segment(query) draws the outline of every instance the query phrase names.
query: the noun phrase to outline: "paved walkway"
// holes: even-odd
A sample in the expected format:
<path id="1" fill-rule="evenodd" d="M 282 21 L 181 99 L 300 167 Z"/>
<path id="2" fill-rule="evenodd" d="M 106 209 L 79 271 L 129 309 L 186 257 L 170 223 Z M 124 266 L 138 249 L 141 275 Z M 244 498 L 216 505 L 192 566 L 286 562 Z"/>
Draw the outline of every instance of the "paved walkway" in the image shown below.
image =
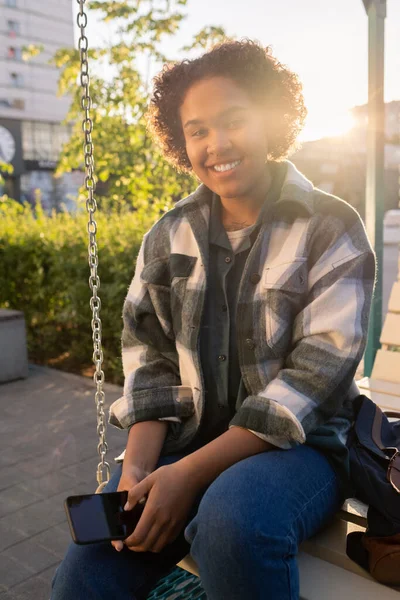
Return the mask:
<path id="1" fill-rule="evenodd" d="M 0 385 L 0 600 L 48 600 L 51 580 L 56 567 L 62 558 L 70 539 L 69 531 L 62 502 L 69 495 L 94 492 L 97 485 L 95 476 L 97 461 L 96 449 L 97 445 L 93 382 L 89 379 L 43 367 L 31 366 L 28 379 Z M 124 448 L 126 434 L 110 426 L 108 432 L 111 469 L 115 463 L 112 459 Z M 121 395 L 121 388 L 108 384 L 105 389 L 107 406 Z"/>

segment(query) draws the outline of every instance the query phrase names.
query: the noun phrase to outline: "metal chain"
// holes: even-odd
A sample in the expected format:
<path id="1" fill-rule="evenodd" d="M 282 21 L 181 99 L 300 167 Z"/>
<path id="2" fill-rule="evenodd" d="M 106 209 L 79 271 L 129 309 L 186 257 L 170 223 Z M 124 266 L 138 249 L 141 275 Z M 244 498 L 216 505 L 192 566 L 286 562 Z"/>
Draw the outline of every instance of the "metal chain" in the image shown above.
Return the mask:
<path id="1" fill-rule="evenodd" d="M 81 62 L 80 79 L 82 90 L 81 106 L 84 113 L 82 128 L 84 136 L 84 142 L 83 146 L 85 167 L 85 177 L 84 182 L 87 193 L 86 207 L 88 214 L 88 223 L 87 228 L 89 240 L 88 247 L 88 259 L 90 270 L 89 284 L 92 294 L 90 301 L 90 306 L 92 313 L 93 362 L 95 366 L 94 381 L 96 385 L 95 399 L 97 411 L 97 431 L 99 439 L 97 449 L 100 459 L 97 468 L 96 476 L 100 491 L 110 479 L 110 466 L 105 460 L 108 448 L 106 440 L 106 422 L 104 409 L 105 395 L 103 390 L 104 374 L 102 367 L 103 360 L 102 341 L 102 326 L 100 316 L 101 302 L 98 292 L 100 285 L 100 280 L 97 272 L 98 264 L 98 250 L 96 238 L 97 230 L 97 224 L 94 216 L 97 206 L 94 194 L 96 187 L 92 137 L 93 123 L 89 113 L 92 103 L 90 93 L 90 77 L 88 71 L 88 39 L 85 33 L 87 22 L 87 15 L 84 10 L 85 0 L 77 0 L 79 7 L 79 12 L 77 16 L 77 24 L 80 30 L 80 37 L 78 41 Z"/>

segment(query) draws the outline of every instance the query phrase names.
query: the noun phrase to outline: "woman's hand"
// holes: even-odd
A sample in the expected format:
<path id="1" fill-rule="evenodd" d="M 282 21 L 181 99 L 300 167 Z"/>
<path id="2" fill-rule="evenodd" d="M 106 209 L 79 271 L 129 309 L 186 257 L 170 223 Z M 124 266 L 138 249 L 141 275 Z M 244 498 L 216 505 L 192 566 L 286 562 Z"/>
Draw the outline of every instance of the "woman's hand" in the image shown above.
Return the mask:
<path id="1" fill-rule="evenodd" d="M 130 489 L 125 510 L 131 510 L 144 496 L 148 497 L 141 517 L 132 535 L 123 541 L 131 551 L 144 552 L 149 551 L 158 553 L 169 543 L 173 542 L 178 536 L 186 524 L 190 511 L 200 490 L 196 483 L 190 481 L 186 469 L 178 462 L 160 467 Z"/>
<path id="2" fill-rule="evenodd" d="M 118 486 L 117 491 L 128 491 L 134 487 L 149 475 L 149 473 L 138 467 L 133 465 L 128 466 L 124 464 L 121 477 Z M 112 542 L 111 543 L 117 551 L 121 551 L 123 548 L 123 543 L 120 539 Z"/>

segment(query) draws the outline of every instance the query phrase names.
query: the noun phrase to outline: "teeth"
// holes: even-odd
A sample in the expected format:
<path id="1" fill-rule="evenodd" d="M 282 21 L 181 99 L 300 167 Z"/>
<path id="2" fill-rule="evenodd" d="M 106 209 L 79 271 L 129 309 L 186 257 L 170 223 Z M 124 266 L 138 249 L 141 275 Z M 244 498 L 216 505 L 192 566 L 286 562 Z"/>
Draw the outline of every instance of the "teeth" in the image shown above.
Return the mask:
<path id="1" fill-rule="evenodd" d="M 232 169 L 239 165 L 241 161 L 240 160 L 229 164 L 219 165 L 215 165 L 214 168 L 217 172 L 224 172 Z"/>

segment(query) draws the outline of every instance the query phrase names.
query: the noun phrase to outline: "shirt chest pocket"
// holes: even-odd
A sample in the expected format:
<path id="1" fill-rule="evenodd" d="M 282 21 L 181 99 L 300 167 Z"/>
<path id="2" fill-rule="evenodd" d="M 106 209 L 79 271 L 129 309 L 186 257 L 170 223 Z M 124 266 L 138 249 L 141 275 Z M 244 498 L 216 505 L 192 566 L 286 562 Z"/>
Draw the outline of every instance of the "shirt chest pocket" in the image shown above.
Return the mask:
<path id="1" fill-rule="evenodd" d="M 153 286 L 164 287 L 170 288 L 178 279 L 187 279 L 192 272 L 195 263 L 198 257 L 194 257 L 176 253 L 166 257 L 156 258 L 145 265 L 140 276 L 143 282 Z"/>
<path id="2" fill-rule="evenodd" d="M 262 282 L 263 294 L 265 305 L 265 316 L 266 340 L 268 345 L 277 356 L 281 357 L 291 349 L 294 318 L 303 307 L 308 287 L 307 257 L 298 257 L 289 262 L 276 262 L 268 264 L 263 273 Z"/>
<path id="3" fill-rule="evenodd" d="M 146 285 L 155 311 L 160 321 L 171 325 L 175 335 L 182 329 L 182 312 L 187 290 L 188 282 L 193 272 L 197 257 L 174 253 L 164 258 L 158 258 L 148 263 L 143 269 L 141 275 L 141 279 Z"/>

